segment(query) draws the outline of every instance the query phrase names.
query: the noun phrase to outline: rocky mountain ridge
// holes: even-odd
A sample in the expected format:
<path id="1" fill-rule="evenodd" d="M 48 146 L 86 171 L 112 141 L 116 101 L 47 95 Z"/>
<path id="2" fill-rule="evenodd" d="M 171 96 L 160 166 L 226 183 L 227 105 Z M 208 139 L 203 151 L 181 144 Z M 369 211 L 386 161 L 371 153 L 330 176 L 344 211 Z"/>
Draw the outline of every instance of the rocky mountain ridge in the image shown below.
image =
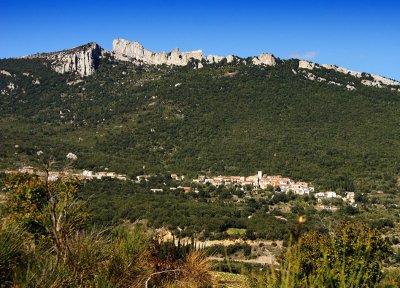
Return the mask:
<path id="1" fill-rule="evenodd" d="M 400 82 L 395 80 L 378 75 L 360 72 L 349 70 L 345 68 L 334 65 L 328 64 L 324 64 L 320 65 L 320 64 L 304 60 L 300 60 L 298 69 L 305 69 L 311 71 L 321 69 L 333 70 L 337 72 L 345 74 L 350 75 L 357 78 L 371 78 L 369 79 L 365 79 L 361 80 L 361 83 L 367 86 L 373 86 L 379 88 L 383 88 L 389 86 L 395 86 L 391 89 L 400 91 L 400 89 L 396 89 L 396 86 L 400 86 Z M 312 78 L 315 76 L 308 74 L 309 77 Z M 313 80 L 315 79 L 310 79 Z"/>
<path id="2" fill-rule="evenodd" d="M 202 50 L 198 50 L 187 52 L 180 52 L 179 48 L 175 48 L 170 52 L 166 52 L 156 53 L 146 49 L 138 42 L 132 42 L 122 39 L 117 39 L 113 41 L 113 46 L 112 53 L 116 59 L 124 61 L 129 61 L 137 63 L 138 61 L 146 64 L 155 65 L 166 65 L 185 66 L 194 61 L 197 62 L 196 68 L 201 68 L 206 64 L 213 64 L 218 63 L 225 59 L 227 63 L 231 63 L 236 60 L 240 62 L 247 63 L 242 59 L 233 55 L 229 55 L 225 57 L 214 55 L 204 55 Z M 264 53 L 251 58 L 254 65 L 259 65 L 276 66 L 276 59 L 273 54 Z"/>
<path id="3" fill-rule="evenodd" d="M 170 52 L 163 52 L 157 53 L 144 48 L 142 44 L 136 41 L 134 43 L 124 39 L 117 39 L 113 41 L 113 47 L 111 51 L 107 51 L 94 42 L 71 49 L 58 52 L 37 54 L 24 57 L 27 58 L 44 58 L 50 60 L 52 69 L 60 74 L 71 72 L 75 73 L 82 77 L 92 75 L 97 69 L 101 62 L 101 58 L 107 55 L 113 56 L 117 60 L 130 62 L 139 65 L 159 65 L 182 66 L 193 64 L 195 69 L 201 68 L 205 65 L 218 63 L 222 62 L 248 65 L 271 66 L 276 66 L 279 61 L 273 54 L 265 53 L 244 59 L 234 55 L 223 56 L 211 55 L 204 55 L 201 49 L 182 53 L 177 47 Z M 355 88 L 352 82 L 346 83 L 337 83 L 321 77 L 318 77 L 312 72 L 323 69 L 332 70 L 361 79 L 363 85 L 381 88 L 387 87 L 393 90 L 400 91 L 400 82 L 383 76 L 353 71 L 334 65 L 326 64 L 322 65 L 312 62 L 299 59 L 298 68 L 293 70 L 293 74 L 302 73 L 306 79 L 320 82 L 325 81 L 330 84 L 340 86 L 344 86 L 349 90 L 354 90 Z"/>

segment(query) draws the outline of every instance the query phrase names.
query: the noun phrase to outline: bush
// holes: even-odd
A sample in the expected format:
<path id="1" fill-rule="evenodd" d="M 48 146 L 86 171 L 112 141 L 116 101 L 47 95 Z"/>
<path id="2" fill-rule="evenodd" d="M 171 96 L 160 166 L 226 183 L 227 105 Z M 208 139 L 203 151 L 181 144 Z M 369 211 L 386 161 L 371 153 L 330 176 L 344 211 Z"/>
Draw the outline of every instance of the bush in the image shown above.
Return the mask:
<path id="1" fill-rule="evenodd" d="M 0 227 L 0 283 L 3 283 L 0 286 L 11 286 L 13 278 L 15 272 L 18 267 L 23 265 L 23 258 L 25 255 L 22 245 L 23 243 L 20 230 L 15 228 L 9 229 L 5 229 L 4 227 Z"/>
<path id="2" fill-rule="evenodd" d="M 376 229 L 367 226 L 361 223 L 344 223 L 339 225 L 332 235 L 324 235 L 317 232 L 308 232 L 301 236 L 297 243 L 293 246 L 288 248 L 286 253 L 282 256 L 280 273 L 278 273 L 273 269 L 267 273 L 265 281 L 269 287 L 371 287 L 376 285 L 382 278 L 383 261 L 388 256 L 390 252 L 388 243 Z"/>

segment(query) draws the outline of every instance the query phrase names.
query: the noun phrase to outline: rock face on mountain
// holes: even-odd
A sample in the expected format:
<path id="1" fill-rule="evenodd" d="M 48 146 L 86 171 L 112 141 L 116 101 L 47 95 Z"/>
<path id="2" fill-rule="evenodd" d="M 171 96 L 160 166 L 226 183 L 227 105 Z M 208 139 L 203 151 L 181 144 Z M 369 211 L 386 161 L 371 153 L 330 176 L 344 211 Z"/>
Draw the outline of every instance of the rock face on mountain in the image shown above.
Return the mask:
<path id="1" fill-rule="evenodd" d="M 88 76 L 93 74 L 100 64 L 100 60 L 102 56 L 106 51 L 96 43 L 92 42 L 78 47 L 66 50 L 50 53 L 46 53 L 36 54 L 23 57 L 26 58 L 43 58 L 49 60 L 51 64 L 52 69 L 57 72 L 62 74 L 70 72 L 75 73 L 83 77 Z"/>
<path id="2" fill-rule="evenodd" d="M 177 47 L 168 53 L 166 52 L 156 53 L 146 49 L 138 42 L 132 42 L 122 39 L 117 39 L 113 41 L 113 49 L 112 51 L 116 59 L 124 61 L 128 61 L 136 63 L 141 63 L 156 65 L 160 65 L 164 64 L 169 65 L 183 66 L 188 65 L 191 61 L 196 60 L 209 64 L 220 63 L 224 58 L 229 63 L 233 62 L 236 56 L 229 55 L 226 57 L 211 55 L 205 56 L 202 52 L 202 50 L 198 50 L 189 52 L 181 52 Z M 255 65 L 259 65 L 276 66 L 276 58 L 271 54 L 264 53 L 252 58 L 252 63 Z M 202 68 L 202 64 L 197 67 Z"/>
<path id="3" fill-rule="evenodd" d="M 184 66 L 189 64 L 193 60 L 204 61 L 209 64 L 216 63 L 220 62 L 224 57 L 212 55 L 205 56 L 200 49 L 199 50 L 188 52 L 180 52 L 179 48 L 174 49 L 169 53 L 166 52 L 156 53 L 146 49 L 138 42 L 132 42 L 122 39 L 117 39 L 113 41 L 113 52 L 116 59 L 124 61 L 138 62 L 142 62 L 146 64 L 159 65 L 165 64 L 168 65 Z"/>
<path id="4" fill-rule="evenodd" d="M 46 58 L 52 61 L 52 66 L 55 71 L 59 73 L 74 72 L 78 73 L 81 77 L 86 76 L 93 74 L 97 68 L 99 64 L 102 53 L 102 48 L 98 44 L 94 43 L 89 43 L 89 44 L 70 50 L 63 52 L 53 54 Z"/>
<path id="5" fill-rule="evenodd" d="M 3 70 L 0 70 L 0 74 L 4 74 L 3 75 L 11 77 L 13 75 L 7 71 Z"/>
<path id="6" fill-rule="evenodd" d="M 252 61 L 254 65 L 260 65 L 275 66 L 276 64 L 276 58 L 271 54 L 264 53 L 252 58 Z"/>
<path id="7" fill-rule="evenodd" d="M 373 74 L 365 73 L 349 70 L 345 68 L 334 65 L 328 64 L 319 65 L 319 64 L 304 60 L 299 60 L 299 64 L 298 68 L 301 69 L 311 70 L 325 68 L 323 69 L 333 70 L 337 72 L 345 74 L 350 75 L 357 78 L 370 78 L 361 80 L 362 85 L 371 86 L 381 88 L 389 86 L 397 86 L 392 89 L 398 89 L 397 87 L 400 87 L 400 82 L 395 80 L 391 79 L 378 75 Z"/>
<path id="8" fill-rule="evenodd" d="M 117 60 L 130 62 L 136 64 L 183 66 L 196 62 L 193 67 L 197 69 L 201 68 L 208 64 L 213 64 L 222 62 L 247 65 L 268 66 L 275 66 L 279 63 L 273 54 L 265 53 L 250 58 L 250 61 L 244 59 L 233 55 L 229 55 L 225 57 L 213 55 L 204 55 L 202 50 L 198 50 L 187 52 L 181 52 L 178 47 L 169 52 L 163 52 L 157 53 L 146 49 L 138 42 L 132 42 L 122 39 L 117 39 L 113 41 L 113 47 L 112 51 L 106 51 L 94 42 L 71 49 L 57 52 L 37 54 L 24 57 L 25 58 L 44 58 L 50 61 L 51 66 L 53 70 L 59 73 L 75 73 L 83 77 L 91 75 L 95 72 L 99 65 L 102 57 L 106 55 L 112 55 Z M 358 78 L 360 83 L 367 86 L 372 86 L 380 88 L 388 87 L 393 90 L 400 91 L 400 82 L 395 80 L 377 75 L 352 71 L 345 68 L 334 65 L 322 65 L 304 60 L 299 60 L 297 69 L 292 70 L 296 75 L 299 71 L 306 78 L 310 80 L 325 81 L 334 85 L 346 87 L 350 90 L 356 89 L 353 82 L 345 83 L 337 83 L 313 74 L 312 70 L 317 71 L 321 69 L 326 69 L 331 70 Z M 11 76 L 11 74 L 2 70 L 0 74 L 6 76 Z"/>
<path id="9" fill-rule="evenodd" d="M 299 66 L 298 68 L 311 70 L 315 68 L 315 63 L 308 61 L 304 60 L 300 60 L 299 62 Z"/>
<path id="10" fill-rule="evenodd" d="M 218 63 L 224 59 L 224 57 L 213 55 L 208 55 L 206 58 L 207 63 L 211 64 L 214 63 Z"/>
<path id="11" fill-rule="evenodd" d="M 225 58 L 227 59 L 227 63 L 231 63 L 235 60 L 235 56 L 233 55 L 229 55 Z"/>

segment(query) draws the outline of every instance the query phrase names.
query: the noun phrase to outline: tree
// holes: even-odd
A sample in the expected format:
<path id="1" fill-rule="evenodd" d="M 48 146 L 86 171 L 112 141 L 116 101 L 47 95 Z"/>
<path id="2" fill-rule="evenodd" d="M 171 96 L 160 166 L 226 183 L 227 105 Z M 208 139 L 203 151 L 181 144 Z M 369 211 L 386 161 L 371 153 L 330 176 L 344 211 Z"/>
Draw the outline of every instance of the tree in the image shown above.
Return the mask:
<path id="1" fill-rule="evenodd" d="M 49 235 L 49 231 L 46 225 L 46 217 L 45 217 L 48 201 L 48 195 L 45 187 L 45 183 L 37 177 L 27 174 L 10 174 L 5 181 L 3 191 L 7 193 L 8 199 L 7 204 L 8 212 L 12 220 L 13 220 L 37 239 L 41 237 Z"/>
<path id="2" fill-rule="evenodd" d="M 80 228 L 87 214 L 83 208 L 83 201 L 79 199 L 78 194 L 82 184 L 76 179 L 63 179 L 52 182 L 47 181 L 47 177 L 43 180 L 36 176 L 25 174 L 18 174 L 16 175 L 11 175 L 6 179 L 4 189 L 8 196 L 8 211 L 11 218 L 19 224 L 23 225 L 23 228 L 37 240 L 44 239 L 49 239 L 54 246 L 58 260 L 65 259 L 69 249 L 68 244 L 68 239 L 76 230 Z"/>
<path id="3" fill-rule="evenodd" d="M 58 181 L 49 183 L 46 186 L 49 198 L 49 215 L 51 222 L 51 233 L 58 256 L 63 258 L 65 260 L 69 249 L 68 244 L 68 238 L 82 225 L 86 214 L 83 208 L 83 202 L 79 199 L 78 194 L 81 187 L 81 183 L 74 179 L 63 179 Z"/>
<path id="4" fill-rule="evenodd" d="M 363 204 L 367 204 L 368 202 L 368 197 L 366 193 L 357 192 L 359 193 L 355 193 L 355 201 Z"/>
<path id="5" fill-rule="evenodd" d="M 333 243 L 333 260 L 343 266 L 343 269 L 347 279 L 351 277 L 357 277 L 359 282 L 360 286 L 370 287 L 379 282 L 382 277 L 383 260 L 390 254 L 390 247 L 388 242 L 378 230 L 370 227 L 363 223 L 341 223 L 338 228 Z"/>
<path id="6" fill-rule="evenodd" d="M 256 238 L 255 231 L 253 229 L 249 228 L 247 229 L 246 230 L 245 237 L 250 240 L 255 240 Z"/>

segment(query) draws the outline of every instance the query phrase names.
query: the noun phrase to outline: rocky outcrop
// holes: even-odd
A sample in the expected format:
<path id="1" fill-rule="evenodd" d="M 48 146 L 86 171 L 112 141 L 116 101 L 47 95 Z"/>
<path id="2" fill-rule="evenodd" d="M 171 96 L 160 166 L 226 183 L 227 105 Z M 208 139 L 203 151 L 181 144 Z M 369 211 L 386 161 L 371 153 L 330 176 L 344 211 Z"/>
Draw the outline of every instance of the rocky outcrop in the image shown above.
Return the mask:
<path id="1" fill-rule="evenodd" d="M 113 41 L 113 54 L 116 59 L 124 61 L 128 61 L 136 63 L 143 63 L 153 65 L 168 65 L 183 66 L 187 65 L 194 60 L 208 64 L 218 63 L 225 58 L 221 56 L 211 55 L 205 56 L 202 52 L 202 50 L 197 50 L 189 52 L 181 52 L 178 47 L 169 52 L 164 52 L 156 53 L 146 49 L 138 42 L 132 42 L 122 39 L 117 39 Z M 199 68 L 203 67 L 203 64 L 199 64 L 195 67 Z"/>
<path id="2" fill-rule="evenodd" d="M 390 79 L 379 75 L 371 74 L 370 75 L 374 80 L 375 82 L 379 82 L 385 85 L 390 86 L 400 86 L 400 82 L 392 79 Z"/>
<path id="3" fill-rule="evenodd" d="M 304 60 L 300 60 L 299 63 L 299 67 L 297 68 L 304 69 L 313 70 L 315 67 L 315 63 L 308 61 Z"/>
<path id="4" fill-rule="evenodd" d="M 322 65 L 304 60 L 299 60 L 299 64 L 298 69 L 304 69 L 311 70 L 325 68 L 323 69 L 333 70 L 337 72 L 352 76 L 361 79 L 361 83 L 366 86 L 371 86 L 379 88 L 385 88 L 383 87 L 393 86 L 400 87 L 400 82 L 395 80 L 391 79 L 378 75 L 371 74 L 354 71 L 338 66 L 329 64 L 324 64 Z M 356 88 L 352 85 L 346 85 L 348 90 L 355 90 Z M 310 77 L 306 76 L 306 78 L 310 79 Z M 363 78 L 369 78 L 367 79 L 362 79 Z"/>
<path id="5" fill-rule="evenodd" d="M 156 53 L 146 49 L 138 42 L 132 42 L 122 39 L 117 39 L 113 41 L 113 54 L 116 59 L 124 61 L 129 61 L 135 63 L 142 63 L 156 65 L 160 65 L 164 64 L 169 65 L 184 66 L 189 64 L 194 60 L 200 62 L 195 68 L 202 68 L 204 64 L 213 64 L 218 63 L 225 59 L 227 63 L 231 63 L 241 58 L 239 58 L 233 55 L 229 55 L 226 57 L 211 55 L 205 56 L 200 49 L 198 50 L 190 52 L 182 52 L 177 48 L 173 49 L 170 53 L 164 52 Z M 264 53 L 252 58 L 252 64 L 257 65 L 276 66 L 276 58 L 271 54 Z M 246 64 L 245 60 L 240 63 Z"/>
<path id="6" fill-rule="evenodd" d="M 123 39 L 117 39 L 113 41 L 113 50 L 114 56 L 117 60 L 128 61 L 133 61 L 137 60 L 142 61 L 146 63 L 153 64 L 160 64 L 166 62 L 168 56 L 167 53 L 157 53 L 157 55 L 149 50 L 145 49 L 139 42 L 130 42 Z"/>
<path id="7" fill-rule="evenodd" d="M 345 68 L 334 65 L 329 64 L 325 64 L 320 66 L 322 67 L 329 70 L 335 70 L 337 72 L 345 74 L 348 74 L 355 77 L 360 78 L 361 78 L 363 73 L 355 71 L 349 70 Z"/>
<path id="8" fill-rule="evenodd" d="M 88 76 L 93 74 L 100 64 L 100 60 L 105 51 L 96 43 L 93 42 L 74 48 L 57 52 L 36 54 L 24 57 L 22 58 L 43 58 L 49 60 L 51 64 L 51 68 L 55 71 L 62 74 L 67 73 L 75 73 L 83 77 Z"/>
<path id="9" fill-rule="evenodd" d="M 273 54 L 265 53 L 250 58 L 250 62 L 242 58 L 233 55 L 229 55 L 225 57 L 213 55 L 204 55 L 202 50 L 198 50 L 187 52 L 181 52 L 178 47 L 169 52 L 164 52 L 156 53 L 146 49 L 138 42 L 132 42 L 122 39 L 117 39 L 113 41 L 113 49 L 109 52 L 103 49 L 97 43 L 91 43 L 71 49 L 58 52 L 32 55 L 24 58 L 45 58 L 50 61 L 52 69 L 59 73 L 75 73 L 83 77 L 93 74 L 99 66 L 101 58 L 106 54 L 112 54 L 116 60 L 127 61 L 137 64 L 186 66 L 192 62 L 195 69 L 201 68 L 205 65 L 219 63 L 225 59 L 227 63 L 240 63 L 244 65 L 251 64 L 265 66 L 273 66 L 277 65 L 277 60 Z M 304 60 L 299 60 L 297 70 L 292 70 L 294 74 L 301 73 L 306 79 L 319 81 L 326 80 L 304 70 L 326 69 L 353 76 L 360 79 L 359 83 L 368 86 L 372 86 L 380 88 L 387 87 L 394 89 L 396 91 L 400 90 L 400 82 L 395 80 L 377 75 L 352 71 L 345 68 L 334 65 L 322 65 Z M 353 82 L 345 83 L 336 83 L 332 85 L 340 84 L 350 90 L 356 89 Z M 13 76 L 8 71 L 2 70 L 0 73 L 5 76 Z M 39 85 L 41 81 L 37 80 L 32 84 Z"/>
<path id="10" fill-rule="evenodd" d="M 98 44 L 94 43 L 90 43 L 71 50 L 68 50 L 57 53 L 52 54 L 47 57 L 51 62 L 52 68 L 57 72 L 63 74 L 63 73 L 72 72 L 78 73 L 82 77 L 92 75 L 98 67 L 102 53 L 102 48 Z"/>
<path id="11" fill-rule="evenodd" d="M 264 53 L 252 58 L 252 62 L 254 65 L 258 65 L 275 66 L 276 64 L 276 58 L 271 54 Z"/>
<path id="12" fill-rule="evenodd" d="M 235 56 L 233 55 L 229 55 L 226 57 L 227 63 L 231 63 L 235 60 Z"/>
<path id="13" fill-rule="evenodd" d="M 201 50 L 194 51 L 188 52 L 180 52 L 179 48 L 175 48 L 169 53 L 163 52 L 159 53 L 155 53 L 151 51 L 146 49 L 138 42 L 132 42 L 122 39 L 117 39 L 113 41 L 113 53 L 115 58 L 122 61 L 141 62 L 147 64 L 156 65 L 160 65 L 164 64 L 169 65 L 183 66 L 188 65 L 190 61 L 195 60 L 201 61 L 202 60 L 207 60 L 207 59 L 203 54 Z M 216 61 L 213 59 L 217 56 L 212 56 L 207 61 Z"/>
<path id="14" fill-rule="evenodd" d="M 359 78 L 364 78 L 362 77 L 370 78 L 370 80 L 365 79 L 361 81 L 362 84 L 368 86 L 372 86 L 380 88 L 382 88 L 386 86 L 400 86 L 400 82 L 395 80 L 384 77 L 383 76 L 366 73 L 363 73 L 349 70 L 345 68 L 334 65 L 322 65 L 321 67 L 326 68 L 324 69 L 334 70 L 340 73 L 346 74 Z"/>
<path id="15" fill-rule="evenodd" d="M 218 63 L 224 59 L 224 57 L 213 55 L 208 55 L 206 58 L 207 63 L 210 64 Z"/>
<path id="16" fill-rule="evenodd" d="M 7 85 L 7 88 L 11 91 L 15 90 L 15 84 L 11 82 Z"/>
<path id="17" fill-rule="evenodd" d="M 11 82 L 7 84 L 7 86 L 3 87 L 5 88 L 0 90 L 0 95 L 8 95 L 17 88 L 15 84 L 12 82 Z"/>
<path id="18" fill-rule="evenodd" d="M 11 73 L 5 70 L 0 70 L 0 74 L 10 77 L 12 76 Z"/>

